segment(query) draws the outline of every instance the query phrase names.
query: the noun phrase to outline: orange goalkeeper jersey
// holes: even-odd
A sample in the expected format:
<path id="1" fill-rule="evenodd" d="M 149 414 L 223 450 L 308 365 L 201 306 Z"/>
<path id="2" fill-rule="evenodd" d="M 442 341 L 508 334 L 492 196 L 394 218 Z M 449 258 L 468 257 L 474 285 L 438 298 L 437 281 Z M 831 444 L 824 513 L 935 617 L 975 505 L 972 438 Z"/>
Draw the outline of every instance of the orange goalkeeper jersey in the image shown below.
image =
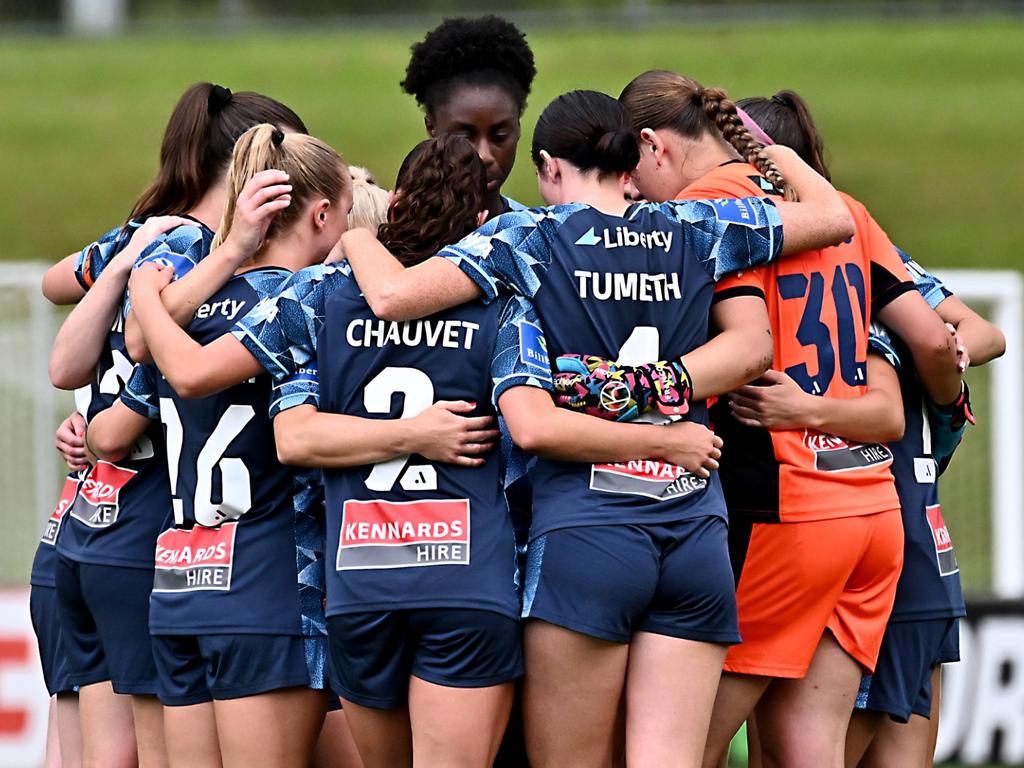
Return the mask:
<path id="1" fill-rule="evenodd" d="M 766 302 L 774 338 L 774 369 L 787 373 L 807 393 L 831 398 L 853 398 L 866 393 L 866 363 L 868 330 L 873 314 L 902 293 L 914 290 L 912 281 L 888 237 L 858 201 L 842 195 L 855 221 L 855 236 L 837 246 L 786 257 L 766 266 L 729 275 L 717 284 L 716 301 L 739 295 L 761 295 Z M 720 472 L 730 513 L 763 521 L 795 522 L 871 514 L 900 508 L 890 468 L 892 454 L 885 444 L 864 445 L 810 429 L 768 430 L 747 428 L 733 420 L 724 401 L 712 410 L 712 422 L 726 443 Z M 680 193 L 682 199 L 735 198 L 757 195 L 778 196 L 778 191 L 751 165 L 736 160 L 716 168 Z"/>

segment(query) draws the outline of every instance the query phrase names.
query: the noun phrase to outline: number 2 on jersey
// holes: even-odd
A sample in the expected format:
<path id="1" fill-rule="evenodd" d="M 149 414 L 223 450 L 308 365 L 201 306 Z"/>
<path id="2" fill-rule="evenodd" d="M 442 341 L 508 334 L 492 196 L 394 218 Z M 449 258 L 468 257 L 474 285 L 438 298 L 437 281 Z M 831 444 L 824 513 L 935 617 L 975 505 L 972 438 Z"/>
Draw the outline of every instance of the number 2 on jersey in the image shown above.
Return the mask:
<path id="1" fill-rule="evenodd" d="M 812 374 L 805 363 L 788 367 L 785 372 L 805 391 L 811 394 L 822 395 L 827 391 L 835 375 L 836 363 L 836 347 L 830 329 L 821 318 L 826 299 L 824 274 L 815 271 L 808 274 L 780 275 L 777 279 L 779 294 L 783 300 L 806 299 L 796 336 L 801 345 L 816 348 L 817 372 Z M 866 300 L 864 275 L 855 263 L 835 266 L 829 291 L 835 311 L 840 373 L 842 379 L 848 386 L 863 386 L 866 382 L 866 359 L 857 359 L 858 325 L 863 328 L 866 322 Z M 851 287 L 856 291 L 860 316 L 859 320 L 855 319 L 849 291 Z"/>
<path id="2" fill-rule="evenodd" d="M 394 394 L 405 395 L 400 419 L 413 418 L 433 404 L 434 392 L 432 383 L 427 374 L 418 369 L 405 367 L 387 367 L 371 380 L 364 389 L 364 407 L 367 413 L 378 414 L 389 414 L 391 410 L 391 399 Z M 375 464 L 365 482 L 369 490 L 384 492 L 390 491 L 400 479 L 402 488 L 409 491 L 437 489 L 436 469 L 428 464 L 412 466 L 405 470 L 411 456 L 407 454 Z"/>

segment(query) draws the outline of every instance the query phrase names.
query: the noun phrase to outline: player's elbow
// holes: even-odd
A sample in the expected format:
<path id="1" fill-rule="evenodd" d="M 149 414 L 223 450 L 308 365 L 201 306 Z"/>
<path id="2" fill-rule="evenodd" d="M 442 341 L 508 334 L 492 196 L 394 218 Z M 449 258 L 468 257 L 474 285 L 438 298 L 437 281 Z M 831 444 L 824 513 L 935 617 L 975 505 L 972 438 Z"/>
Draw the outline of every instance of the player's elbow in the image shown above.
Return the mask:
<path id="1" fill-rule="evenodd" d="M 134 438 L 130 439 L 124 431 L 111 429 L 97 429 L 90 427 L 88 431 L 88 443 L 90 451 L 99 459 L 112 462 L 119 461 L 131 451 L 134 445 Z"/>
<path id="2" fill-rule="evenodd" d="M 294 419 L 284 419 L 280 415 L 274 419 L 274 435 L 277 458 L 281 464 L 295 466 L 308 466 L 311 458 L 309 448 L 311 443 L 304 434 L 300 424 L 296 423 Z"/>
<path id="3" fill-rule="evenodd" d="M 896 402 L 891 404 L 883 419 L 879 423 L 880 434 L 878 439 L 884 442 L 897 442 L 903 438 L 905 431 L 905 419 L 903 410 L 900 403 Z"/>
<path id="4" fill-rule="evenodd" d="M 187 369 L 174 373 L 163 372 L 168 381 L 180 397 L 187 399 L 198 398 L 210 394 L 209 389 L 205 384 L 204 377 L 194 369 Z"/>
<path id="5" fill-rule="evenodd" d="M 408 319 L 401 315 L 402 302 L 397 290 L 391 286 L 378 291 L 373 296 L 365 294 L 367 301 L 374 314 L 380 319 L 388 321 L 396 321 Z"/>
<path id="6" fill-rule="evenodd" d="M 518 419 L 513 422 L 506 417 L 506 423 L 513 442 L 523 450 L 533 455 L 544 455 L 550 447 L 550 431 L 546 423 L 541 419 L 532 418 Z"/>
<path id="7" fill-rule="evenodd" d="M 86 385 L 90 383 L 92 378 L 92 368 L 81 370 L 67 361 L 51 355 L 49 366 L 49 374 L 52 385 L 57 389 L 68 390 L 73 390 Z"/>

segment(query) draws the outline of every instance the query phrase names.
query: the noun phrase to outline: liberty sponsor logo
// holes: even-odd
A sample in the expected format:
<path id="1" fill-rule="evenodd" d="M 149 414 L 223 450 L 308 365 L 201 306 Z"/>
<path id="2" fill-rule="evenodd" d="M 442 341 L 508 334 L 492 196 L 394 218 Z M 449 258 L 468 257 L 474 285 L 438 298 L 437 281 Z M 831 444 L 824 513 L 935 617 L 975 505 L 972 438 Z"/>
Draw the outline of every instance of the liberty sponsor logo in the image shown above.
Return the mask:
<path id="1" fill-rule="evenodd" d="M 940 575 L 945 576 L 953 575 L 959 571 L 951 537 L 942 515 L 941 506 L 937 504 L 926 506 L 926 512 L 936 551 L 937 563 Z"/>
<path id="2" fill-rule="evenodd" d="M 619 226 L 612 229 L 605 228 L 599 235 L 593 226 L 575 241 L 574 245 L 591 246 L 602 246 L 606 249 L 613 249 L 623 247 L 640 247 L 648 249 L 658 248 L 667 253 L 671 248 L 674 233 L 657 230 L 650 232 L 637 232 L 623 226 Z"/>
<path id="3" fill-rule="evenodd" d="M 807 430 L 804 436 L 804 445 L 815 454 L 815 470 L 825 472 L 840 472 L 890 464 L 893 457 L 889 448 L 883 444 L 869 444 L 849 443 L 841 437 Z"/>
<path id="4" fill-rule="evenodd" d="M 238 522 L 229 522 L 215 528 L 196 526 L 189 530 L 173 528 L 165 531 L 157 538 L 153 592 L 203 591 L 230 591 L 231 584 L 235 538 Z"/>
<path id="5" fill-rule="evenodd" d="M 468 565 L 470 561 L 470 505 L 468 499 L 454 500 L 429 500 L 410 502 L 364 501 L 350 500 L 344 503 L 336 570 L 374 569 L 452 565 Z"/>
<path id="6" fill-rule="evenodd" d="M 55 544 L 64 515 L 73 503 L 80 483 L 77 477 L 68 476 L 65 480 L 60 497 L 54 509 L 46 522 L 41 540 L 43 543 L 53 546 Z"/>
<path id="7" fill-rule="evenodd" d="M 116 522 L 119 511 L 119 493 L 136 476 L 137 471 L 120 467 L 105 461 L 98 461 L 81 483 L 80 490 L 71 507 L 71 515 L 90 527 L 101 528 L 109 527 Z"/>
<path id="8" fill-rule="evenodd" d="M 205 303 L 200 306 L 195 313 L 195 318 L 204 319 L 219 315 L 230 321 L 234 321 L 246 306 L 247 302 L 243 300 L 225 299 L 209 303 Z"/>
<path id="9" fill-rule="evenodd" d="M 540 327 L 524 320 L 519 322 L 520 360 L 527 365 L 542 369 L 546 372 L 550 372 L 550 364 L 545 337 Z"/>
<path id="10" fill-rule="evenodd" d="M 621 463 L 593 465 L 591 474 L 590 489 L 612 493 L 639 495 L 658 500 L 676 499 L 683 498 L 704 490 L 707 486 L 707 480 L 698 477 L 680 466 L 654 460 L 638 460 Z"/>

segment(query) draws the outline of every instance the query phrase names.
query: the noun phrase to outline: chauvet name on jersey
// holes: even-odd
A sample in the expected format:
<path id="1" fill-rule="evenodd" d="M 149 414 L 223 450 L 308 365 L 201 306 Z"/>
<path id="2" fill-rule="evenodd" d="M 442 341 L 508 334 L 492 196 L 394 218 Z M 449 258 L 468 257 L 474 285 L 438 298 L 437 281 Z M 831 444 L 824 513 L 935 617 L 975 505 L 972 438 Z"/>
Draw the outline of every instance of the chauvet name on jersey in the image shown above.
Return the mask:
<path id="1" fill-rule="evenodd" d="M 480 327 L 478 323 L 452 319 L 438 320 L 422 320 L 398 322 L 381 320 L 374 318 L 353 319 L 347 326 L 346 339 L 351 347 L 417 346 L 440 347 L 471 350 L 475 334 Z"/>
<path id="2" fill-rule="evenodd" d="M 574 273 L 580 298 L 592 298 L 602 301 L 611 299 L 616 301 L 627 300 L 651 302 L 681 301 L 680 273 L 600 272 L 576 269 Z"/>

